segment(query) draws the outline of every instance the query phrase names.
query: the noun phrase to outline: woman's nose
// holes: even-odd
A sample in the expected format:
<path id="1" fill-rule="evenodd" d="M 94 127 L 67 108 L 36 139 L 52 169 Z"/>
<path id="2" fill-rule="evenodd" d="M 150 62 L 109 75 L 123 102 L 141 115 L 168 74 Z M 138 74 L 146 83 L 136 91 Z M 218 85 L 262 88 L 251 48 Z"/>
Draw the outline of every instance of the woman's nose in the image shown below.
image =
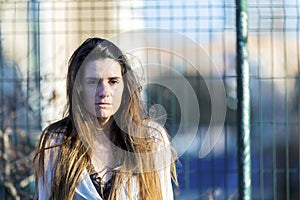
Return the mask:
<path id="1" fill-rule="evenodd" d="M 97 86 L 96 93 L 96 95 L 102 98 L 106 97 L 106 95 L 107 97 L 109 93 L 108 90 L 109 89 L 107 85 L 106 85 L 102 82 L 100 81 Z"/>

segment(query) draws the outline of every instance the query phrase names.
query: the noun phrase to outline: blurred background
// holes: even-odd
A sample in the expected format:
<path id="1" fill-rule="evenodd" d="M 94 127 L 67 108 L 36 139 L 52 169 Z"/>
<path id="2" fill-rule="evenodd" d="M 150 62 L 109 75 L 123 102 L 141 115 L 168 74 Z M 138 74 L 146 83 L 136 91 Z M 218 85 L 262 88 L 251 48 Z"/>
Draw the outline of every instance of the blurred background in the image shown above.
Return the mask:
<path id="1" fill-rule="evenodd" d="M 13 0 L 0 2 L 0 179 L 0 199 L 33 199 L 35 187 L 32 164 L 35 146 L 42 131 L 48 124 L 61 118 L 65 102 L 65 80 L 68 60 L 75 49 L 88 37 L 96 36 L 106 38 L 110 38 L 127 31 L 149 28 L 173 30 L 200 44 L 212 62 L 197 62 L 195 67 L 203 69 L 207 74 L 196 73 L 184 60 L 168 55 L 168 65 L 180 72 L 193 88 L 198 100 L 201 118 L 197 125 L 198 131 L 193 143 L 179 159 L 178 168 L 179 187 L 175 189 L 176 199 L 238 199 L 238 176 L 237 157 L 238 153 L 237 132 L 236 35 L 235 0 L 193 0 L 189 1 L 153 0 L 79 1 L 59 1 Z M 251 163 L 252 199 L 299 199 L 300 183 L 299 124 L 300 114 L 299 105 L 300 29 L 300 0 L 248 0 L 249 33 L 248 42 L 250 73 L 251 115 Z M 215 77 L 213 67 L 217 68 L 226 91 L 226 116 L 224 126 L 214 148 L 204 157 L 199 157 L 198 153 L 211 118 L 211 100 L 203 77 Z M 181 113 L 179 101 L 171 90 L 158 84 L 150 84 L 144 89 L 147 106 L 158 104 L 162 105 L 167 114 L 165 125 L 172 137 L 176 136 L 182 115 L 190 113 Z M 172 74 L 158 73 L 155 78 L 160 79 L 173 80 Z M 197 57 L 197 51 L 182 43 L 187 52 Z M 190 135 L 188 131 L 181 136 L 182 145 L 189 140 Z"/>

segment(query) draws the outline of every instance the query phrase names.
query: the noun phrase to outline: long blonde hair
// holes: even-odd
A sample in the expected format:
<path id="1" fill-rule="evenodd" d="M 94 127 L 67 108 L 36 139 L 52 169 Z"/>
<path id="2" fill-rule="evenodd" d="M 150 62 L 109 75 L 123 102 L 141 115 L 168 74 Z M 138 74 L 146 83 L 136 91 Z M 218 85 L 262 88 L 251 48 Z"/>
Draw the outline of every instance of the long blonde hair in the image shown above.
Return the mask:
<path id="1" fill-rule="evenodd" d="M 46 183 L 45 177 L 47 172 L 46 162 L 53 162 L 52 172 L 53 176 L 51 183 L 50 199 L 72 199 L 75 193 L 75 189 L 80 180 L 80 175 L 91 166 L 91 154 L 94 138 L 94 133 L 97 126 L 93 117 L 87 113 L 81 105 L 80 98 L 80 92 L 77 88 L 76 81 L 80 80 L 80 69 L 86 61 L 104 58 L 110 58 L 119 62 L 122 68 L 122 72 L 124 84 L 124 88 L 121 105 L 114 117 L 111 129 L 112 136 L 111 141 L 115 146 L 124 151 L 114 151 L 114 156 L 119 163 L 111 170 L 116 172 L 113 185 L 108 199 L 120 199 L 120 188 L 127 186 L 129 194 L 131 189 L 130 180 L 134 176 L 136 181 L 139 193 L 139 199 L 162 199 L 162 194 L 160 181 L 155 154 L 165 141 L 162 135 L 154 137 L 150 134 L 154 131 L 164 134 L 161 130 L 152 128 L 145 123 L 146 113 L 141 100 L 140 93 L 141 87 L 138 81 L 130 67 L 126 58 L 119 48 L 109 41 L 101 38 L 90 38 L 81 44 L 71 57 L 69 63 L 67 79 L 67 107 L 65 117 L 61 120 L 52 124 L 44 130 L 37 148 L 37 152 L 34 160 L 36 172 L 36 183 L 42 176 L 42 182 Z M 176 171 L 174 162 L 176 155 L 172 150 L 171 163 L 171 172 L 175 183 L 177 184 Z M 124 156 L 121 152 L 128 152 L 131 156 Z M 54 163 L 53 156 L 56 159 Z"/>

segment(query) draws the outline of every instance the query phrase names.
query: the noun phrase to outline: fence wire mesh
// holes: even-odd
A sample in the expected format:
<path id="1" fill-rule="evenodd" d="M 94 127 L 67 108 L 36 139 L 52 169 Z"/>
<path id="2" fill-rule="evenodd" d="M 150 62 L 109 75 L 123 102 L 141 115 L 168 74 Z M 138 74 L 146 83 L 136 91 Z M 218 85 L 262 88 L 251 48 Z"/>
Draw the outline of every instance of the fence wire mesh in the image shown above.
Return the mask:
<path id="1" fill-rule="evenodd" d="M 65 80 L 68 59 L 77 46 L 85 39 L 92 36 L 110 38 L 128 31 L 147 28 L 173 30 L 200 44 L 218 70 L 226 91 L 226 117 L 223 130 L 214 147 L 205 157 L 199 158 L 199 151 L 211 118 L 211 102 L 202 74 L 194 73 L 187 64 L 174 57 L 170 58 L 170 66 L 182 73 L 196 93 L 201 114 L 198 133 L 190 146 L 179 159 L 178 169 L 179 187 L 174 190 L 176 199 L 238 199 L 237 130 L 237 97 L 235 0 L 175 1 L 138 0 L 102 1 L 33 1 L 0 1 L 0 38 L 1 59 L 0 80 L 0 160 L 0 199 L 33 199 L 35 186 L 31 161 L 33 157 L 35 145 L 42 130 L 50 123 L 60 118 L 64 109 L 65 99 Z M 251 117 L 251 141 L 252 199 L 299 199 L 300 184 L 299 121 L 300 117 L 299 102 L 300 30 L 299 32 L 300 0 L 248 0 L 248 15 L 249 25 L 248 42 L 250 73 Z M 161 104 L 168 113 L 165 125 L 172 137 L 176 135 L 182 115 L 190 115 L 180 111 L 181 104 L 172 91 L 162 86 L 153 85 L 146 88 L 147 105 Z M 201 61 L 197 64 L 206 71 L 212 81 L 214 77 L 213 65 Z M 182 145 L 190 138 L 188 132 L 181 137 Z M 187 47 L 185 54 L 194 54 L 193 50 Z M 160 77 L 171 81 L 174 77 L 165 75 Z"/>

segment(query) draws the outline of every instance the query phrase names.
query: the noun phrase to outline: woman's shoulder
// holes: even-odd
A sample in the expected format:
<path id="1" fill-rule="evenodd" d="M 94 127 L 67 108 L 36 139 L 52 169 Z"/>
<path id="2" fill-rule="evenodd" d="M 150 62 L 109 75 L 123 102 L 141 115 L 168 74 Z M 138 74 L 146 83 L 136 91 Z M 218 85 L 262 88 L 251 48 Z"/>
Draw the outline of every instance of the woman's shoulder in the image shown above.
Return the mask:
<path id="1" fill-rule="evenodd" d="M 45 128 L 43 132 L 59 133 L 63 132 L 70 127 L 71 123 L 71 120 L 67 118 L 63 118 L 65 119 L 62 119 L 58 121 L 52 123 Z"/>
<path id="2" fill-rule="evenodd" d="M 44 129 L 41 136 L 41 141 L 44 141 L 47 147 L 48 146 L 52 146 L 56 144 L 61 143 L 63 139 L 67 134 L 70 125 L 66 118 L 61 120 L 60 120 L 51 124 Z"/>
<path id="3" fill-rule="evenodd" d="M 146 119 L 145 121 L 144 119 L 144 124 L 147 128 L 150 135 L 150 137 L 151 137 L 160 144 L 164 146 L 168 145 L 170 142 L 169 136 L 167 131 L 164 126 L 157 122 L 151 119 Z"/>

